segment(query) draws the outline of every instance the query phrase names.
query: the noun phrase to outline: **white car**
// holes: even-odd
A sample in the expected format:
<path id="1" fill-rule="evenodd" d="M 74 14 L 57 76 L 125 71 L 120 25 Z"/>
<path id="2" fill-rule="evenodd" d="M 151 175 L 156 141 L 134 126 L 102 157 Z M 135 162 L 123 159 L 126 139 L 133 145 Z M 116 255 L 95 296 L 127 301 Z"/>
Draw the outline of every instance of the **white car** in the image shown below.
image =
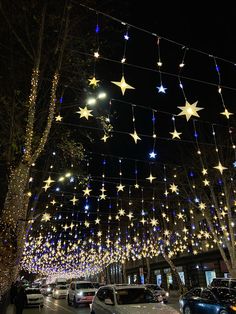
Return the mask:
<path id="1" fill-rule="evenodd" d="M 44 298 L 39 288 L 28 288 L 24 291 L 26 291 L 27 299 L 27 306 L 38 306 L 43 307 L 44 302 Z"/>
<path id="2" fill-rule="evenodd" d="M 91 306 L 91 314 L 114 314 L 112 313 L 121 314 L 155 314 L 159 313 L 168 314 L 179 314 L 176 310 L 162 303 L 157 303 L 154 298 L 153 293 L 147 288 L 143 285 L 107 285 L 99 288 L 95 296 Z"/>
<path id="3" fill-rule="evenodd" d="M 66 298 L 68 293 L 68 290 L 66 285 L 59 285 L 61 286 L 57 286 L 53 289 L 52 293 L 52 297 L 57 299 L 62 298 Z"/>
<path id="4" fill-rule="evenodd" d="M 166 303 L 168 302 L 169 295 L 169 292 L 165 290 L 159 286 L 155 284 L 145 284 L 145 286 L 151 290 L 152 290 L 152 291 L 154 295 L 154 296 L 158 302 L 164 301 L 162 302 Z"/>
<path id="5" fill-rule="evenodd" d="M 68 305 L 72 305 L 72 303 L 74 307 L 76 307 L 80 304 L 91 304 L 93 300 L 95 293 L 97 290 L 93 285 L 91 281 L 75 281 L 71 283 L 68 291 L 67 302 L 68 300 Z"/>

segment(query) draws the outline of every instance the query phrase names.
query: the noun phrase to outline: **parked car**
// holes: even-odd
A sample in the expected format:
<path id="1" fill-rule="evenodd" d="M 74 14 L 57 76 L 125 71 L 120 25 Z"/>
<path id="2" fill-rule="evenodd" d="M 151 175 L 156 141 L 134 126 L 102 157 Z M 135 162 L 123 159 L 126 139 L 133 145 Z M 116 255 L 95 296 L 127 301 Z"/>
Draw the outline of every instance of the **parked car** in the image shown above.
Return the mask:
<path id="1" fill-rule="evenodd" d="M 144 285 L 152 291 L 157 302 L 159 302 L 164 301 L 162 302 L 167 303 L 168 301 L 169 296 L 169 292 L 164 290 L 164 289 L 159 286 L 155 284 L 146 284 Z"/>
<path id="2" fill-rule="evenodd" d="M 44 302 L 44 298 L 39 288 L 28 288 L 24 291 L 26 291 L 27 298 L 27 302 L 26 306 L 38 306 L 43 307 Z"/>
<path id="3" fill-rule="evenodd" d="M 234 278 L 214 278 L 211 283 L 210 286 L 211 287 L 226 287 L 234 289 L 236 289 L 236 279 Z"/>
<path id="4" fill-rule="evenodd" d="M 96 287 L 95 289 L 91 281 L 75 281 L 71 283 L 69 288 L 67 297 L 68 305 L 72 305 L 73 303 L 74 307 L 76 307 L 80 304 L 91 304 L 96 291 L 97 291 Z"/>
<path id="5" fill-rule="evenodd" d="M 150 314 L 154 313 L 177 314 L 178 312 L 174 309 L 162 303 L 157 303 L 150 289 L 147 288 L 143 285 L 107 285 L 99 288 L 93 300 L 91 307 L 91 314 L 114 314 L 112 313 L 121 314 Z"/>
<path id="6" fill-rule="evenodd" d="M 68 293 L 68 290 L 66 285 L 60 285 L 58 286 L 57 286 L 54 288 L 52 293 L 52 297 L 57 299 L 62 298 L 66 298 Z"/>
<path id="7" fill-rule="evenodd" d="M 44 295 L 49 296 L 47 295 L 52 294 L 52 292 L 55 286 L 55 284 L 46 284 L 48 285 L 43 285 L 40 289 L 41 293 Z"/>
<path id="8" fill-rule="evenodd" d="M 198 287 L 192 289 L 188 292 L 181 296 L 179 300 L 181 313 L 186 314 L 229 314 L 236 313 L 236 294 L 234 290 L 227 288 L 222 287 L 208 288 L 204 288 Z"/>

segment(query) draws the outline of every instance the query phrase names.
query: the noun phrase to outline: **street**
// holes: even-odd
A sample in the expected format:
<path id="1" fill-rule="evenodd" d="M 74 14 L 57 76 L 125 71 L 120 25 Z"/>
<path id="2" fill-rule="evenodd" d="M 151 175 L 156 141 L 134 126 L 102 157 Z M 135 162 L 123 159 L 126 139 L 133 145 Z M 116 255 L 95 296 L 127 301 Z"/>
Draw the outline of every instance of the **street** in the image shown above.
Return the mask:
<path id="1" fill-rule="evenodd" d="M 72 307 L 67 305 L 67 301 L 65 299 L 55 300 L 50 296 L 44 298 L 44 306 L 41 310 L 37 307 L 24 309 L 23 314 L 35 314 L 39 313 L 44 314 L 64 314 L 68 313 L 73 314 L 77 313 L 78 314 L 90 314 L 89 306 L 84 305 L 86 306 L 81 305 L 77 308 Z M 169 305 L 173 307 L 178 310 L 179 308 L 177 299 L 172 299 L 174 300 L 170 300 Z"/>

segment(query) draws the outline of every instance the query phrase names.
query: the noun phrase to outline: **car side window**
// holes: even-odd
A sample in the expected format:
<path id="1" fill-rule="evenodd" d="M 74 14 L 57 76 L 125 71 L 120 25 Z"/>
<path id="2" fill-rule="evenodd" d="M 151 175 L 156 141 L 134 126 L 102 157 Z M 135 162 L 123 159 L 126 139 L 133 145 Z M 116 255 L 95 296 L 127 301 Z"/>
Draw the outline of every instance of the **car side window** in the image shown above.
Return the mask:
<path id="1" fill-rule="evenodd" d="M 114 303 L 114 295 L 112 290 L 108 289 L 106 293 L 106 297 L 104 298 L 109 299 Z"/>
<path id="2" fill-rule="evenodd" d="M 212 291 L 207 290 L 203 290 L 201 297 L 204 299 L 211 301 L 216 301 L 215 297 L 214 296 L 211 292 Z"/>
<path id="3" fill-rule="evenodd" d="M 106 289 L 99 289 L 96 294 L 96 295 L 101 302 L 104 302 L 106 297 Z"/>
<path id="4" fill-rule="evenodd" d="M 236 281 L 233 281 L 233 279 L 230 283 L 230 288 L 232 288 L 236 289 Z"/>
<path id="5" fill-rule="evenodd" d="M 191 290 L 186 294 L 186 297 L 190 298 L 191 297 L 200 297 L 201 293 L 201 289 L 200 288 L 196 288 Z"/>

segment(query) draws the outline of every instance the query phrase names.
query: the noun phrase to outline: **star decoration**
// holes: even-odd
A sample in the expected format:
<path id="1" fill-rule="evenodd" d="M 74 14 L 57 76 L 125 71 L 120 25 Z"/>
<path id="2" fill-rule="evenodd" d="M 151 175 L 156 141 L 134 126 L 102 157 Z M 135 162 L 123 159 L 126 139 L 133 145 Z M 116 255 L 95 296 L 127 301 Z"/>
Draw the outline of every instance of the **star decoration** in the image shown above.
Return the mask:
<path id="1" fill-rule="evenodd" d="M 127 216 L 129 219 L 130 221 L 133 217 L 133 213 L 131 212 L 130 212 L 129 213 Z"/>
<path id="2" fill-rule="evenodd" d="M 125 214 L 125 213 L 124 209 L 121 208 L 118 213 L 120 216 L 124 216 Z"/>
<path id="3" fill-rule="evenodd" d="M 90 225 L 91 224 L 87 221 L 85 221 L 84 224 L 87 229 Z"/>
<path id="4" fill-rule="evenodd" d="M 111 81 L 112 83 L 120 87 L 123 95 L 125 94 L 126 89 L 135 89 L 135 88 L 127 84 L 124 77 L 123 75 L 120 82 L 116 81 Z"/>
<path id="5" fill-rule="evenodd" d="M 78 200 L 75 196 L 74 194 L 73 199 L 69 200 L 73 203 L 74 206 Z"/>
<path id="6" fill-rule="evenodd" d="M 102 193 L 106 192 L 106 190 L 103 186 L 100 190 Z"/>
<path id="7" fill-rule="evenodd" d="M 203 168 L 202 173 L 203 175 L 207 175 L 208 171 L 207 169 Z"/>
<path id="8" fill-rule="evenodd" d="M 99 194 L 100 200 L 105 200 L 107 196 L 107 194 L 106 196 L 103 192 L 100 196 Z"/>
<path id="9" fill-rule="evenodd" d="M 179 139 L 180 139 L 180 135 L 183 134 L 181 132 L 177 132 L 177 131 L 175 128 L 174 131 L 169 133 L 172 135 L 172 139 L 178 138 Z"/>
<path id="10" fill-rule="evenodd" d="M 223 166 L 222 165 L 220 161 L 219 162 L 218 166 L 215 166 L 214 168 L 220 171 L 221 174 L 223 174 L 223 171 L 227 169 L 229 169 Z"/>
<path id="11" fill-rule="evenodd" d="M 187 101 L 186 100 L 185 106 L 179 106 L 178 108 L 182 110 L 178 115 L 178 116 L 185 115 L 187 121 L 192 117 L 190 116 L 194 116 L 199 117 L 198 113 L 196 113 L 204 108 L 197 107 L 197 105 L 198 101 L 194 102 L 196 103 L 191 104 Z"/>
<path id="12" fill-rule="evenodd" d="M 142 217 L 142 219 L 140 221 L 143 225 L 147 222 L 146 221 L 144 217 Z"/>
<path id="13" fill-rule="evenodd" d="M 50 176 L 49 176 L 47 180 L 43 181 L 44 183 L 45 181 L 46 185 L 50 186 L 51 182 L 52 183 L 56 181 L 52 180 Z"/>
<path id="14" fill-rule="evenodd" d="M 95 75 L 92 79 L 88 79 L 89 82 L 89 86 L 90 85 L 94 87 L 98 87 L 97 86 L 100 81 L 101 80 L 97 80 L 95 77 Z"/>
<path id="15" fill-rule="evenodd" d="M 82 191 L 84 192 L 83 196 L 87 196 L 86 195 L 90 196 L 90 192 L 93 191 L 87 187 L 86 188 L 86 189 Z"/>
<path id="16" fill-rule="evenodd" d="M 68 228 L 69 230 L 69 226 L 67 226 L 67 224 L 62 228 L 66 231 Z"/>
<path id="17" fill-rule="evenodd" d="M 210 184 L 209 180 L 206 179 L 203 181 L 204 185 L 205 186 L 209 186 L 209 182 Z"/>
<path id="18" fill-rule="evenodd" d="M 136 145 L 137 143 L 137 141 L 142 139 L 138 136 L 138 135 L 135 129 L 134 132 L 135 133 L 130 133 L 130 134 L 133 138 L 135 142 Z"/>
<path id="19" fill-rule="evenodd" d="M 95 224 L 99 224 L 100 223 L 100 219 L 98 218 L 96 218 L 95 223 Z"/>
<path id="20" fill-rule="evenodd" d="M 101 139 L 102 140 L 105 142 L 107 142 L 107 139 L 110 137 L 105 134 L 104 135 Z"/>
<path id="21" fill-rule="evenodd" d="M 59 113 L 55 118 L 55 119 L 57 122 L 61 122 L 62 120 L 62 115 L 61 117 Z"/>
<path id="22" fill-rule="evenodd" d="M 53 205 L 55 205 L 56 201 L 53 199 L 50 203 Z"/>
<path id="23" fill-rule="evenodd" d="M 164 93 L 165 94 L 166 93 L 166 89 L 168 88 L 164 88 L 162 84 L 161 85 L 156 87 L 158 89 L 158 93 Z"/>
<path id="24" fill-rule="evenodd" d="M 169 189 L 170 189 L 172 193 L 178 193 L 178 186 L 175 185 L 175 183 L 173 183 L 171 184 Z"/>
<path id="25" fill-rule="evenodd" d="M 97 236 L 100 237 L 102 236 L 102 232 L 100 231 L 98 231 Z"/>
<path id="26" fill-rule="evenodd" d="M 69 227 L 71 228 L 71 231 L 75 225 L 74 225 L 72 221 Z"/>
<path id="27" fill-rule="evenodd" d="M 139 188 L 139 184 L 137 183 L 134 185 L 135 189 L 138 189 Z"/>
<path id="28" fill-rule="evenodd" d="M 165 190 L 164 195 L 167 197 L 169 193 L 167 190 Z"/>
<path id="29" fill-rule="evenodd" d="M 204 210 L 206 208 L 206 204 L 202 202 L 199 204 L 199 208 L 202 210 Z"/>
<path id="30" fill-rule="evenodd" d="M 87 107 L 86 105 L 84 108 L 79 107 L 80 110 L 75 113 L 79 113 L 80 114 L 80 118 L 84 118 L 83 117 L 87 119 L 87 121 L 89 117 L 92 116 L 94 116 L 90 113 L 94 110 L 89 110 Z"/>
<path id="31" fill-rule="evenodd" d="M 50 220 L 51 219 L 51 215 L 48 213 L 44 213 L 41 220 L 46 222 Z"/>
<path id="32" fill-rule="evenodd" d="M 184 217 L 182 213 L 178 213 L 177 216 L 179 219 L 183 219 L 183 217 Z"/>
<path id="33" fill-rule="evenodd" d="M 117 187 L 116 185 L 117 191 L 117 192 L 122 191 L 124 191 L 124 187 L 126 187 L 120 183 Z"/>
<path id="34" fill-rule="evenodd" d="M 47 190 L 50 186 L 47 184 L 46 183 L 44 187 L 43 185 L 44 190 L 47 191 Z"/>
<path id="35" fill-rule="evenodd" d="M 149 152 L 149 157 L 153 159 L 155 159 L 157 154 L 157 152 L 156 154 L 153 150 L 150 154 Z"/>
<path id="36" fill-rule="evenodd" d="M 152 218 L 150 222 L 153 227 L 156 226 L 157 226 L 158 222 L 157 219 L 153 218 Z"/>
<path id="37" fill-rule="evenodd" d="M 232 115 L 234 114 L 232 113 L 231 113 L 225 108 L 224 112 L 219 113 L 223 115 L 227 118 L 228 120 L 231 114 Z"/>
<path id="38" fill-rule="evenodd" d="M 155 177 L 153 177 L 151 173 L 150 173 L 149 177 L 145 178 L 150 181 L 151 184 L 153 180 L 157 178 Z"/>

